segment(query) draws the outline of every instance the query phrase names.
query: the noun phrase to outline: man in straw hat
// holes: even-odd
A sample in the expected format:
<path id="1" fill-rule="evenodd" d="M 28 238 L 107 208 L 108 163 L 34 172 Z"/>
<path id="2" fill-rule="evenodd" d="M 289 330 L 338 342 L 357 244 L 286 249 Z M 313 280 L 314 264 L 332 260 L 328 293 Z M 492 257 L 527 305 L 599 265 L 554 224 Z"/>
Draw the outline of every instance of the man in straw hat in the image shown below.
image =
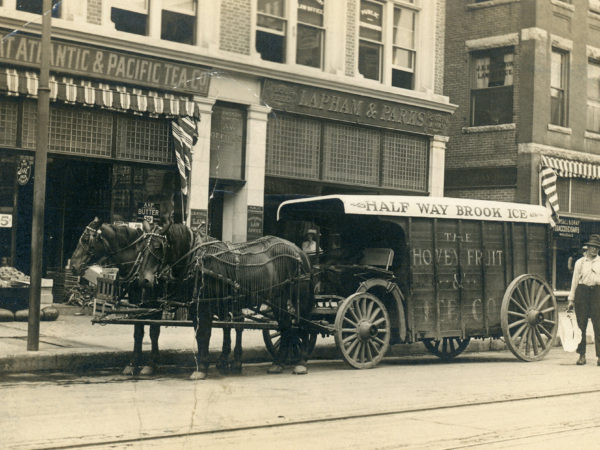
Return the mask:
<path id="1" fill-rule="evenodd" d="M 600 247 L 600 235 L 593 234 L 585 245 L 589 248 L 583 257 L 577 260 L 574 267 L 571 288 L 568 298 L 568 311 L 574 306 L 578 326 L 581 331 L 581 340 L 577 348 L 577 353 L 580 355 L 576 365 L 582 365 L 586 364 L 586 331 L 588 319 L 591 319 L 595 337 L 595 348 L 598 359 L 597 363 L 600 367 L 600 257 L 597 255 Z"/>
<path id="2" fill-rule="evenodd" d="M 305 253 L 312 254 L 316 253 L 317 249 L 317 243 L 315 239 L 316 238 L 317 230 L 313 228 L 307 230 L 305 241 L 302 244 L 302 249 Z"/>

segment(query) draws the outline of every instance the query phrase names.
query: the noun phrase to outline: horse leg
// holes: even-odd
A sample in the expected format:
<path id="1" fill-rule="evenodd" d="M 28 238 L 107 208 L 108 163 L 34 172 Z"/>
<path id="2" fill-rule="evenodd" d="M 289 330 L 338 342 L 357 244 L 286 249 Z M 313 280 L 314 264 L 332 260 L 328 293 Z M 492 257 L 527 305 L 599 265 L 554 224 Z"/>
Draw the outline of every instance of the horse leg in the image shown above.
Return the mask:
<path id="1" fill-rule="evenodd" d="M 128 366 L 127 365 L 123 371 L 123 375 L 131 376 L 135 374 L 139 365 L 141 359 L 142 353 L 142 344 L 144 333 L 144 328 L 142 324 L 135 324 L 134 327 L 134 347 L 133 352 L 132 359 Z"/>
<path id="2" fill-rule="evenodd" d="M 159 352 L 158 341 L 160 333 L 160 325 L 149 325 L 149 331 L 151 342 L 151 354 L 149 363 L 142 368 L 139 374 L 145 376 L 150 376 L 154 374 L 158 366 L 159 360 Z"/>
<path id="3" fill-rule="evenodd" d="M 291 347 L 297 349 L 297 354 L 294 355 L 294 360 L 295 366 L 292 373 L 298 375 L 303 375 L 308 373 L 307 366 L 307 361 L 306 350 L 305 346 L 308 342 L 308 333 L 303 330 L 295 329 L 291 329 L 290 340 L 291 338 L 293 345 Z M 300 339 L 304 336 L 304 340 Z"/>
<path id="4" fill-rule="evenodd" d="M 212 328 L 212 317 L 208 309 L 205 311 L 199 312 L 194 316 L 193 314 L 193 323 L 196 333 L 196 340 L 198 349 L 197 362 L 197 369 L 189 378 L 193 380 L 201 380 L 206 379 L 208 373 L 209 361 L 209 345 Z"/>
<path id="5" fill-rule="evenodd" d="M 234 356 L 233 360 L 231 364 L 231 373 L 239 374 L 242 370 L 242 341 L 243 327 L 239 326 L 235 327 L 236 335 L 236 340 L 234 352 Z"/>
<path id="6" fill-rule="evenodd" d="M 223 328 L 223 339 L 222 352 L 217 361 L 216 366 L 220 373 L 225 374 L 229 371 L 229 358 L 231 351 L 231 328 Z"/>

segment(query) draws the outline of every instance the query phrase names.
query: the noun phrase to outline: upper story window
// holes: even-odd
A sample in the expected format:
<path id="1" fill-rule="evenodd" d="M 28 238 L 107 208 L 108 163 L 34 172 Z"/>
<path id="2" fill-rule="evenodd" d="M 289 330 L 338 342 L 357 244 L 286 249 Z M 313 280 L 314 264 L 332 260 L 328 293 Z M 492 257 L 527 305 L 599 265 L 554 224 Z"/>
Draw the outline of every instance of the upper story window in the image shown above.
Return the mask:
<path id="1" fill-rule="evenodd" d="M 319 68 L 323 68 L 324 48 L 324 0 L 298 0 L 297 21 L 298 19 L 296 50 L 296 63 L 303 65 Z"/>
<path id="2" fill-rule="evenodd" d="M 471 126 L 478 126 L 504 124 L 513 122 L 513 65 L 514 55 L 512 47 L 473 53 L 472 83 L 471 96 Z"/>
<path id="3" fill-rule="evenodd" d="M 595 61 L 591 60 L 588 62 L 587 77 L 587 122 L 586 129 L 591 132 L 600 133 L 600 61 Z"/>
<path id="4" fill-rule="evenodd" d="M 196 0 L 162 0 L 161 23 L 161 39 L 188 44 L 194 44 L 196 17 Z"/>
<path id="5" fill-rule="evenodd" d="M 256 43 L 256 50 L 260 54 L 262 59 L 281 63 L 285 63 L 286 35 L 287 31 L 286 4 L 286 0 L 257 0 L 257 20 Z"/>
<path id="6" fill-rule="evenodd" d="M 361 0 L 360 7 L 359 48 L 358 70 L 365 78 L 380 81 L 382 77 L 383 31 L 383 4 L 378 2 L 367 0 Z"/>
<path id="7" fill-rule="evenodd" d="M 43 0 L 17 0 L 16 5 L 16 9 L 20 11 L 30 12 L 36 14 L 42 14 Z M 60 18 L 60 6 L 61 0 L 52 0 L 52 18 Z"/>
<path id="8" fill-rule="evenodd" d="M 121 7 L 111 7 L 111 20 L 115 25 L 115 30 L 142 35 L 148 35 L 148 0 L 127 0 L 127 2 L 114 2 L 114 4 L 124 5 Z"/>
<path id="9" fill-rule="evenodd" d="M 393 29 L 393 44 L 392 77 L 391 84 L 394 86 L 409 89 L 414 89 L 415 48 L 416 11 L 410 9 L 394 6 Z"/>
<path id="10" fill-rule="evenodd" d="M 551 87 L 550 91 L 551 99 L 551 112 L 550 123 L 554 125 L 563 126 L 567 126 L 567 95 L 568 73 L 568 53 L 553 47 L 551 57 Z"/>

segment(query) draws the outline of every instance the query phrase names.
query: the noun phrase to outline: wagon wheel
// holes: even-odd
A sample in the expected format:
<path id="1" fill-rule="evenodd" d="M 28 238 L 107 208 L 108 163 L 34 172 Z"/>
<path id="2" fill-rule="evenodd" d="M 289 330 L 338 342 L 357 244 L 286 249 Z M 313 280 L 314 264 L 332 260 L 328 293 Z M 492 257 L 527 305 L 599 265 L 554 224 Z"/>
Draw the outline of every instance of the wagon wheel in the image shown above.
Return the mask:
<path id="1" fill-rule="evenodd" d="M 299 334 L 299 338 L 300 342 L 293 345 L 291 350 L 293 355 L 287 355 L 286 359 L 290 359 L 290 356 L 294 356 L 299 354 L 299 345 L 304 345 L 305 356 L 308 357 L 314 350 L 318 335 L 317 333 L 311 333 L 300 331 Z M 280 347 L 281 335 L 281 331 L 274 329 L 264 329 L 262 332 L 265 345 L 270 355 L 275 358 Z"/>
<path id="2" fill-rule="evenodd" d="M 335 323 L 335 338 L 337 346 L 340 350 L 345 361 L 354 368 L 366 369 L 375 367 L 385 355 L 389 347 L 391 328 L 389 316 L 385 306 L 381 300 L 371 293 L 365 292 L 359 292 L 349 296 L 342 302 L 337 311 Z"/>
<path id="3" fill-rule="evenodd" d="M 462 353 L 467 347 L 470 341 L 470 337 L 463 339 L 456 337 L 444 337 L 442 340 L 428 339 L 423 340 L 423 343 L 428 351 L 432 354 L 444 360 L 452 359 Z"/>
<path id="4" fill-rule="evenodd" d="M 530 274 L 524 274 L 514 279 L 507 288 L 503 298 L 501 310 L 501 326 L 506 344 L 516 357 L 524 361 L 534 361 L 542 359 L 550 350 L 553 345 L 557 334 L 558 320 L 558 311 L 556 299 L 550 286 L 538 276 Z"/>

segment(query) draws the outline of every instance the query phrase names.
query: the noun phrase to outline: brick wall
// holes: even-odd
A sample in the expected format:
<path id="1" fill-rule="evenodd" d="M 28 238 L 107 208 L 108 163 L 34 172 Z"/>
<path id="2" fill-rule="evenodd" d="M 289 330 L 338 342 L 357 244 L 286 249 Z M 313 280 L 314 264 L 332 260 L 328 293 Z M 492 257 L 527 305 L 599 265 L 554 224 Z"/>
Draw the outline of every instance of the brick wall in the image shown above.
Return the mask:
<path id="1" fill-rule="evenodd" d="M 250 49 L 252 22 L 253 18 L 251 15 L 251 0 L 222 0 L 221 6 L 220 23 L 220 49 L 226 51 L 248 55 L 250 54 Z"/>
<path id="2" fill-rule="evenodd" d="M 346 32 L 345 59 L 345 75 L 351 77 L 355 76 L 355 66 L 357 59 L 357 2 L 360 0 L 347 0 Z"/>
<path id="3" fill-rule="evenodd" d="M 445 26 L 446 17 L 445 16 L 445 1 L 438 0 L 436 6 L 435 41 L 435 60 L 436 62 L 434 84 L 434 92 L 437 94 L 443 94 L 443 88 L 444 82 L 443 78 L 444 74 L 444 66 Z"/>
<path id="4" fill-rule="evenodd" d="M 516 194 L 516 189 L 512 188 L 490 188 L 486 189 L 475 189 L 453 190 L 446 190 L 444 196 L 456 198 L 467 198 L 472 199 L 496 201 L 515 202 Z"/>
<path id="5" fill-rule="evenodd" d="M 93 24 L 101 25 L 102 13 L 102 0 L 88 0 L 87 7 L 87 22 Z"/>

